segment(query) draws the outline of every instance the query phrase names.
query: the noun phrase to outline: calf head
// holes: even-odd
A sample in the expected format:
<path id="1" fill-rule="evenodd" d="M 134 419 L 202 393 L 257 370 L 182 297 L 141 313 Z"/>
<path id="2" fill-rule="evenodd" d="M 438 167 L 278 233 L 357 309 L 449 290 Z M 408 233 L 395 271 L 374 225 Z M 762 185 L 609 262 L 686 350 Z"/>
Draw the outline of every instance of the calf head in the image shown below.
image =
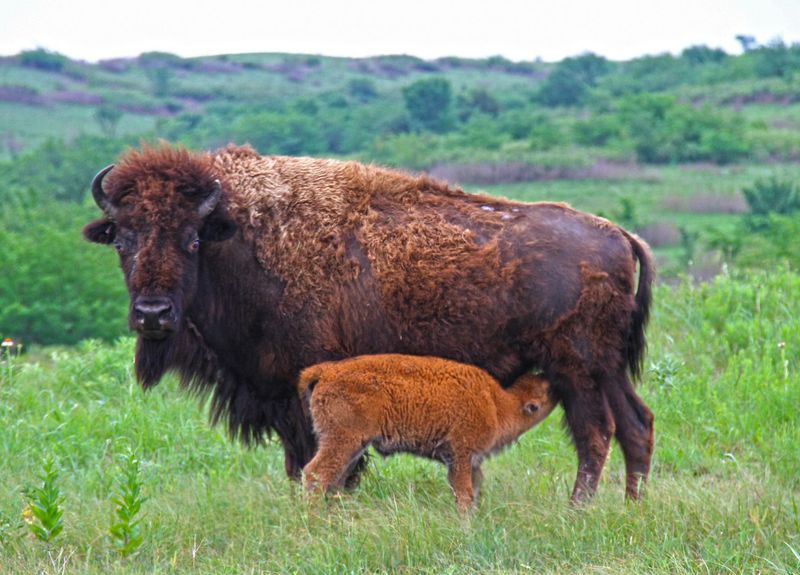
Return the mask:
<path id="1" fill-rule="evenodd" d="M 225 213 L 222 184 L 215 176 L 208 156 L 191 154 L 183 149 L 163 148 L 127 152 L 118 166 L 111 165 L 100 171 L 92 181 L 92 195 L 105 216 L 85 226 L 82 233 L 89 241 L 113 245 L 117 250 L 130 298 L 128 321 L 130 329 L 137 332 L 139 339 L 137 350 L 137 375 L 145 387 L 156 383 L 168 366 L 175 342 L 185 328 L 185 311 L 192 305 L 198 290 L 198 275 L 202 266 L 206 243 L 224 241 L 233 235 L 236 227 Z"/>
<path id="2" fill-rule="evenodd" d="M 525 374 L 514 381 L 508 391 L 519 400 L 519 413 L 517 414 L 520 430 L 523 431 L 537 424 L 546 418 L 557 404 L 553 395 L 549 381 L 539 375 Z"/>

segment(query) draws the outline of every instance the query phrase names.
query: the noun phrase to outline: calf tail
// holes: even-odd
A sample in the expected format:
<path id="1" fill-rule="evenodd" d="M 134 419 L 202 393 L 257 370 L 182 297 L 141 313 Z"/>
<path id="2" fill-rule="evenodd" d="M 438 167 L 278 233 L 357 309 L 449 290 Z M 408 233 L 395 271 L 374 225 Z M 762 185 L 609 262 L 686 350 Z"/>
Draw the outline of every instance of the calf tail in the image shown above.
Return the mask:
<path id="1" fill-rule="evenodd" d="M 297 385 L 297 392 L 300 397 L 304 415 L 309 419 L 311 418 L 310 405 L 311 396 L 314 389 L 321 378 L 323 371 L 322 367 L 318 365 L 314 365 L 302 371 L 299 377 Z"/>
<path id="2" fill-rule="evenodd" d="M 645 329 L 649 319 L 652 296 L 652 285 L 655 273 L 649 246 L 642 240 L 636 236 L 625 231 L 621 230 L 630 243 L 633 252 L 639 263 L 639 275 L 637 291 L 635 297 L 635 307 L 633 312 L 626 350 L 627 363 L 633 379 L 638 380 L 641 374 L 646 344 Z"/>

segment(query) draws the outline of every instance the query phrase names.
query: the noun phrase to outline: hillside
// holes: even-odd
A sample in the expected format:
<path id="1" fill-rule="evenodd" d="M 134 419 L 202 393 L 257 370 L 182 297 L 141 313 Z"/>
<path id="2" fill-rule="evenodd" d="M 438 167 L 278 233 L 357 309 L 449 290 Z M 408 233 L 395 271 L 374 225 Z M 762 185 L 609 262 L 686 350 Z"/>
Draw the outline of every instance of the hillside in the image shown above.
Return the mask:
<path id="1" fill-rule="evenodd" d="M 158 133 L 167 120 L 189 115 L 220 113 L 220 107 L 245 106 L 268 110 L 302 98 L 319 98 L 335 106 L 355 104 L 363 108 L 375 100 L 402 106 L 401 87 L 432 74 L 445 75 L 457 91 L 467 91 L 483 85 L 507 94 L 529 91 L 546 75 L 546 64 L 516 63 L 500 58 L 486 60 L 444 59 L 431 62 L 408 56 L 390 56 L 356 59 L 280 54 L 251 54 L 184 59 L 165 53 L 147 53 L 136 58 L 107 60 L 95 64 L 73 61 L 52 53 L 40 51 L 0 59 L 0 97 L 2 113 L 0 126 L 5 154 L 16 153 L 41 143 L 47 137 L 72 138 L 80 134 L 96 135 Z M 122 114 L 118 124 L 111 130 L 95 117 L 101 108 Z"/>
<path id="2" fill-rule="evenodd" d="M 0 267 L 14 271 L 0 277 L 0 332 L 40 343 L 71 343 L 91 336 L 110 340 L 124 332 L 125 292 L 111 251 L 83 243 L 77 231 L 97 212 L 87 193 L 92 176 L 128 146 L 163 139 L 195 149 L 211 149 L 231 142 L 251 144 L 262 153 L 340 157 L 429 172 L 455 185 L 522 200 L 560 200 L 605 216 L 643 236 L 654 247 L 661 280 L 673 281 L 685 273 L 704 280 L 732 266 L 767 268 L 800 265 L 800 224 L 795 216 L 800 205 L 800 46 L 774 43 L 734 56 L 703 46 L 689 47 L 678 56 L 658 55 L 617 63 L 589 53 L 553 63 L 510 61 L 500 57 L 478 60 L 445 58 L 429 61 L 403 55 L 356 59 L 280 54 L 226 55 L 187 59 L 159 52 L 89 64 L 39 49 L 0 60 L 0 158 Z"/>

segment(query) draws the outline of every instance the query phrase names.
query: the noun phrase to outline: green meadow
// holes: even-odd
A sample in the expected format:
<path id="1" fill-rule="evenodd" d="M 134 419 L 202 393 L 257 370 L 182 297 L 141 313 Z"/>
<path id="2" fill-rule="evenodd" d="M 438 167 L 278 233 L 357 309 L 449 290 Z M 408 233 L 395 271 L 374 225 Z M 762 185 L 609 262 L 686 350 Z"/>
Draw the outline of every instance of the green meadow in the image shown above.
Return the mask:
<path id="1" fill-rule="evenodd" d="M 0 336 L 24 345 L 0 350 L 0 574 L 208 573 L 653 574 L 800 574 L 800 126 L 800 45 L 775 41 L 732 55 L 706 45 L 617 63 L 588 52 L 559 62 L 389 56 L 353 59 L 284 54 L 221 55 L 187 59 L 158 51 L 89 65 L 40 48 L 0 59 Z M 464 188 L 524 201 L 561 201 L 608 218 L 643 237 L 653 247 L 658 275 L 640 395 L 655 413 L 656 444 L 652 474 L 643 501 L 625 502 L 622 454 L 614 447 L 594 500 L 578 509 L 568 504 L 577 460 L 558 408 L 550 418 L 482 467 L 486 477 L 478 510 L 467 518 L 458 517 L 442 465 L 404 455 L 386 459 L 373 455 L 358 490 L 314 501 L 285 476 L 277 439 L 247 450 L 207 423 L 207 398 L 183 395 L 172 376 L 145 394 L 132 376 L 134 342 L 126 330 L 127 295 L 114 251 L 84 242 L 79 229 L 100 214 L 88 191 L 92 176 L 129 147 L 163 139 L 198 151 L 247 142 L 261 153 L 352 159 L 432 174 Z"/>
<path id="2" fill-rule="evenodd" d="M 623 463 L 618 448 L 611 452 L 597 497 L 582 509 L 568 505 L 576 458 L 557 411 L 518 443 L 484 464 L 486 478 L 478 511 L 466 519 L 459 518 L 441 465 L 409 456 L 373 457 L 360 487 L 353 492 L 313 501 L 283 475 L 282 452 L 276 441 L 251 450 L 230 442 L 221 429 L 207 426 L 204 401 L 181 394 L 172 378 L 145 394 L 131 377 L 133 341 L 126 337 L 111 345 L 89 340 L 74 348 L 42 350 L 4 367 L 0 399 L 0 536 L 3 573 L 686 573 L 796 573 L 800 568 L 800 275 L 782 268 L 772 272 L 718 277 L 708 284 L 657 288 L 649 338 L 649 354 L 640 393 L 656 414 L 656 446 L 653 470 L 644 501 L 625 503 Z M 125 557 L 110 532 L 125 454 L 133 451 L 141 464 L 137 477 L 144 500 L 137 517 L 141 544 Z M 31 534 L 28 489 L 39 486 L 42 463 L 54 457 L 64 530 L 47 543 Z"/>

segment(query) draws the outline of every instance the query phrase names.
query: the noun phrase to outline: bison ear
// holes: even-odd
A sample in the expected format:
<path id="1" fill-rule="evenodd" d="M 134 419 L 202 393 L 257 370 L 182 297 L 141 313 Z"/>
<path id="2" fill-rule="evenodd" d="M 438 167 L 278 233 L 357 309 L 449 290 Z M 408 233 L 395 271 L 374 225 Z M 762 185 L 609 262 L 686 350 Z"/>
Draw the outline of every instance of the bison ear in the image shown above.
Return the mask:
<path id="1" fill-rule="evenodd" d="M 213 214 L 205 220 L 198 234 L 199 238 L 204 241 L 223 241 L 232 237 L 236 231 L 237 228 L 235 223 L 223 216 Z"/>
<path id="2" fill-rule="evenodd" d="M 112 222 L 108 220 L 102 219 L 90 223 L 85 226 L 82 231 L 84 237 L 91 242 L 103 244 L 109 244 L 113 242 L 116 234 L 116 225 Z"/>

